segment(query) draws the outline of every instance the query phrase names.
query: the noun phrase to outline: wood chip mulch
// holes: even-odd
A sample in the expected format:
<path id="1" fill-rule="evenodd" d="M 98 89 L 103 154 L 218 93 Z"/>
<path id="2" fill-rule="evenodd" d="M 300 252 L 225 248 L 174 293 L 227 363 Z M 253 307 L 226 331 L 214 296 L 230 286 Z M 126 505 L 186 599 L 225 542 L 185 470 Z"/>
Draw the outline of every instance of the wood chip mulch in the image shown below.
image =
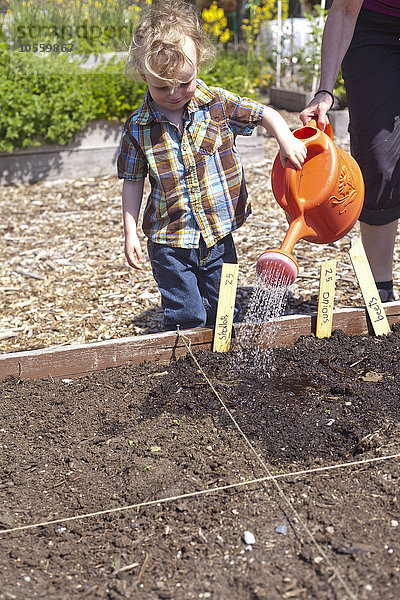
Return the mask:
<path id="1" fill-rule="evenodd" d="M 0 235 L 3 243 L 0 258 L 0 352 L 10 352 L 96 341 L 162 331 L 162 313 L 158 289 L 153 279 L 142 236 L 145 256 L 143 272 L 135 272 L 125 261 L 121 206 L 121 181 L 112 176 L 64 180 L 0 187 Z M 253 212 L 247 223 L 234 234 L 240 263 L 238 296 L 245 310 L 255 282 L 255 262 L 265 249 L 279 247 L 287 230 L 286 218 L 273 197 L 270 184 L 271 166 L 278 148 L 274 139 L 265 136 L 265 156 L 261 163 L 245 166 L 246 176 Z M 340 241 L 330 245 L 318 245 L 300 241 L 293 250 L 300 267 L 300 276 L 291 288 L 291 295 L 286 311 L 290 313 L 315 311 L 316 306 L 321 262 L 337 257 L 336 307 L 363 305 L 362 298 L 347 251 L 360 234 L 357 226 Z M 395 281 L 400 273 L 400 255 L 396 249 L 395 260 Z"/>

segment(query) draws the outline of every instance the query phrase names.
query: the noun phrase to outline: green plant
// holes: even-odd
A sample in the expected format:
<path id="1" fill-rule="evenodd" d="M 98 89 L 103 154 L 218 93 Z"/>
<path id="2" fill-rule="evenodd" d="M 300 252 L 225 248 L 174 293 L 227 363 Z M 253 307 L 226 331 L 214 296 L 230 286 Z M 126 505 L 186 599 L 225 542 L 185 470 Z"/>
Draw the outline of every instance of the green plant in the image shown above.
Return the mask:
<path id="1" fill-rule="evenodd" d="M 299 75 L 302 82 L 302 87 L 309 90 L 315 89 L 315 83 L 319 77 L 320 70 L 321 48 L 322 33 L 325 21 L 328 11 L 323 9 L 319 6 L 315 6 L 313 12 L 305 15 L 310 25 L 310 36 L 302 49 L 295 54 L 299 67 Z"/>
<path id="2" fill-rule="evenodd" d="M 296 87 L 306 89 L 312 91 L 316 89 L 320 74 L 321 46 L 323 29 L 328 11 L 321 9 L 321 6 L 315 5 L 313 13 L 308 13 L 306 16 L 310 24 L 310 36 L 304 47 L 296 52 L 289 60 L 282 60 L 283 77 L 290 77 L 290 83 Z M 342 76 L 341 72 L 335 84 L 334 91 L 340 108 L 344 108 L 348 105 Z"/>
<path id="3" fill-rule="evenodd" d="M 128 79 L 125 74 L 123 61 L 101 64 L 95 69 L 84 69 L 76 62 L 70 62 L 65 54 L 20 53 L 16 51 L 7 51 L 0 46 L 0 151 L 12 152 L 14 148 L 25 148 L 32 145 L 37 146 L 44 143 L 64 145 L 70 143 L 78 132 L 83 132 L 89 121 L 103 119 L 124 121 L 141 103 L 146 90 L 145 82 Z M 255 56 L 249 62 L 246 49 L 237 50 L 228 48 L 219 54 L 213 68 L 200 74 L 208 84 L 229 89 L 242 95 L 257 97 L 256 88 L 263 61 Z"/>
<path id="4" fill-rule="evenodd" d="M 14 149 L 45 143 L 64 145 L 72 141 L 77 133 L 84 130 L 89 121 L 99 119 L 126 119 L 141 103 L 145 88 L 144 84 L 126 78 L 122 64 L 111 64 L 91 70 L 83 69 L 77 64 L 70 63 L 65 55 L 41 57 L 13 52 L 9 53 L 0 49 L 0 151 L 10 152 Z"/>
<path id="5" fill-rule="evenodd" d="M 5 151 L 12 151 L 14 147 L 25 147 L 45 142 L 65 144 L 72 140 L 76 132 L 80 131 L 95 114 L 95 102 L 91 95 L 86 93 L 82 75 L 61 56 L 51 60 L 46 58 L 41 60 L 0 50 L 0 150 Z"/>
<path id="6" fill-rule="evenodd" d="M 254 51 L 258 43 L 258 35 L 260 32 L 261 23 L 277 18 L 277 5 L 276 0 L 249 0 L 245 7 L 249 9 L 248 14 L 243 20 L 242 29 L 248 48 Z M 281 18 L 284 19 L 288 16 L 289 2 L 288 0 L 281 0 Z"/>
<path id="7" fill-rule="evenodd" d="M 201 71 L 200 76 L 208 85 L 225 88 L 238 94 L 253 97 L 257 96 L 256 88 L 259 80 L 260 71 L 264 63 L 263 59 L 253 54 L 249 56 L 247 48 L 234 49 L 233 47 L 228 47 L 219 53 L 212 68 L 205 72 Z"/>
<path id="8" fill-rule="evenodd" d="M 10 17 L 8 27 L 11 44 L 14 49 L 19 45 L 29 43 L 42 43 L 59 44 L 74 43 L 74 52 L 82 53 L 125 50 L 129 46 L 132 28 L 135 23 L 139 13 L 138 3 L 124 0 L 13 0 L 9 6 L 9 13 Z"/>
<path id="9" fill-rule="evenodd" d="M 121 60 L 115 63 L 110 62 L 106 65 L 87 71 L 86 76 L 86 84 L 89 88 L 96 105 L 95 119 L 126 119 L 142 102 L 147 87 L 144 81 L 136 81 L 127 78 L 124 71 L 124 61 Z"/>
<path id="10" fill-rule="evenodd" d="M 3 24 L 0 19 L 0 47 L 4 49 L 8 48 L 7 47 L 7 42 L 5 30 Z"/>

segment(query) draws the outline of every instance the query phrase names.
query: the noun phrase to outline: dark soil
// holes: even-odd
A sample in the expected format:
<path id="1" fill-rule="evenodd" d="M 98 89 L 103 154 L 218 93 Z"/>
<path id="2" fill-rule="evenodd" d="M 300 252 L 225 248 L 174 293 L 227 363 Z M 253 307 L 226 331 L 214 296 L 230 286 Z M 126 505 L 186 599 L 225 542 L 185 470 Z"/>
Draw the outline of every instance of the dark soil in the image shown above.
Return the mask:
<path id="1" fill-rule="evenodd" d="M 6 600 L 101 598 L 252 600 L 263 599 L 331 600 L 350 598 L 331 568 L 335 567 L 357 599 L 392 600 L 400 599 L 399 484 L 400 467 L 397 458 L 277 479 L 282 495 L 272 480 L 100 515 L 14 532 L 3 531 L 21 525 L 40 523 L 175 496 L 263 477 L 267 474 L 256 454 L 277 474 L 387 456 L 400 453 L 400 327 L 385 338 L 349 337 L 338 330 L 330 339 L 301 338 L 295 346 L 274 350 L 272 377 L 258 377 L 235 369 L 235 356 L 201 352 L 196 355 L 201 370 L 190 355 L 168 366 L 151 364 L 112 369 L 77 380 L 7 381 L 0 385 L 1 401 L 0 566 L 0 598 Z M 252 451 L 204 377 L 203 370 L 253 446 Z M 256 543 L 247 547 L 242 538 L 245 530 L 252 531 Z M 302 526 L 306 525 L 328 558 L 328 563 Z M 279 525 L 287 527 L 286 535 L 275 531 Z"/>

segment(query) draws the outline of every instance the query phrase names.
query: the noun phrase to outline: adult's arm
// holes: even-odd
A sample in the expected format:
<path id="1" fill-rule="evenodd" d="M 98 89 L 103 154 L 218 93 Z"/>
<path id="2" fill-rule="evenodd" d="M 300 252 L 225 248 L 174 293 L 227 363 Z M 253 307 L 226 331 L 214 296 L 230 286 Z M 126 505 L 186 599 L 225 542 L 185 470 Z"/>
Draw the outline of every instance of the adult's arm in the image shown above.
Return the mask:
<path id="1" fill-rule="evenodd" d="M 334 0 L 329 12 L 325 25 L 322 39 L 321 58 L 321 72 L 319 90 L 326 90 L 332 94 L 334 86 L 338 76 L 341 64 L 352 39 L 357 18 L 364 0 Z M 327 113 L 332 103 L 332 98 L 330 94 L 323 92 L 317 94 L 300 114 L 300 118 L 305 125 L 314 117 L 317 117 L 319 128 L 324 129 L 328 122 Z"/>

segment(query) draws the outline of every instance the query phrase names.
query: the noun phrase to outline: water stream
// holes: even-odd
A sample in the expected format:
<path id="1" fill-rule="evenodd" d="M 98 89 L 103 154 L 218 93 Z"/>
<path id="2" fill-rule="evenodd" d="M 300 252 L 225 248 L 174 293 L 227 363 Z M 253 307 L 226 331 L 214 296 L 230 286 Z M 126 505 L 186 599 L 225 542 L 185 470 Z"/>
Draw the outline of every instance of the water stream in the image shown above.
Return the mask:
<path id="1" fill-rule="evenodd" d="M 258 275 L 246 314 L 237 334 L 236 341 L 238 349 L 236 354 L 237 368 L 258 375 L 270 376 L 272 359 L 272 344 L 277 332 L 278 327 L 277 318 L 282 315 L 285 309 L 290 280 L 280 265 L 272 261 L 260 275 Z"/>

